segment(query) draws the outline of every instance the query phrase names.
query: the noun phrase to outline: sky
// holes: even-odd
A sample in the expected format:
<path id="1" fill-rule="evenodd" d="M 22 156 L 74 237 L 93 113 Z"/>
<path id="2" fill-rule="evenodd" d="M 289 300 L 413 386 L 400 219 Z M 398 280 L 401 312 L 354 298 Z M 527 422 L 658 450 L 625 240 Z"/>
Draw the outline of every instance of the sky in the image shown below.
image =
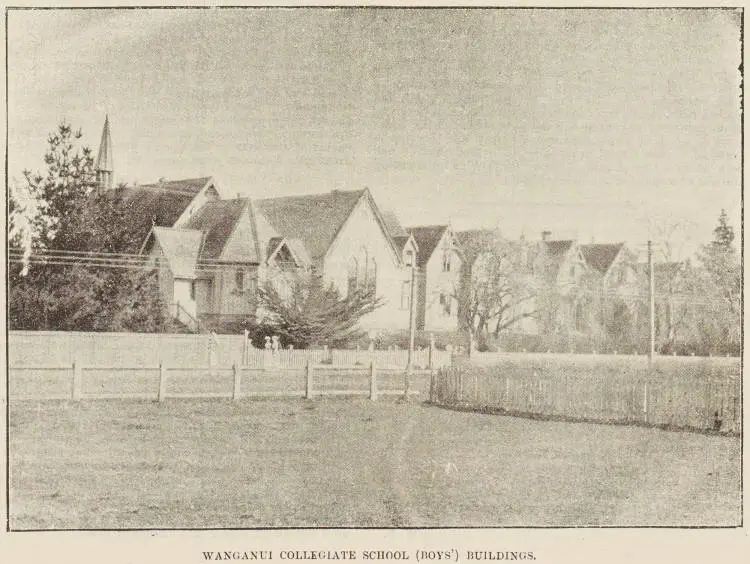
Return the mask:
<path id="1" fill-rule="evenodd" d="M 381 208 L 395 211 L 405 226 L 450 223 L 454 228 L 499 227 L 506 236 L 537 238 L 542 230 L 588 242 L 626 242 L 637 251 L 676 225 L 683 255 L 709 241 L 721 209 L 726 208 L 739 237 L 741 201 L 740 12 L 728 10 L 521 10 L 263 9 L 10 11 L 8 18 L 8 176 L 20 178 L 22 169 L 41 170 L 47 134 L 63 119 L 83 130 L 85 143 L 97 150 L 106 113 L 110 117 L 116 181 L 147 183 L 158 180 L 213 176 L 225 196 L 247 195 L 255 198 L 369 188 Z"/>

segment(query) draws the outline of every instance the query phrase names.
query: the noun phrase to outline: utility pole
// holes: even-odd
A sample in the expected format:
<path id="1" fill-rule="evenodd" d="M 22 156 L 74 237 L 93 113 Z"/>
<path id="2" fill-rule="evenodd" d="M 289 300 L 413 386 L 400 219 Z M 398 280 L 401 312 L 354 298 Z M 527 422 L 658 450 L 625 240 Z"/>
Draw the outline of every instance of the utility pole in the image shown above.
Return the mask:
<path id="1" fill-rule="evenodd" d="M 655 345 L 655 317 L 654 286 L 654 269 L 653 256 L 652 241 L 648 240 L 648 261 L 649 283 L 648 289 L 649 301 L 649 339 L 648 362 L 649 369 L 651 369 L 653 361 L 653 356 Z"/>
<path id="2" fill-rule="evenodd" d="M 415 340 L 416 311 L 416 260 L 413 259 L 411 270 L 410 299 L 409 310 L 410 310 L 409 321 L 409 343 L 406 372 L 405 374 L 404 395 L 405 399 L 408 399 L 410 380 L 410 376 L 412 371 Z"/>

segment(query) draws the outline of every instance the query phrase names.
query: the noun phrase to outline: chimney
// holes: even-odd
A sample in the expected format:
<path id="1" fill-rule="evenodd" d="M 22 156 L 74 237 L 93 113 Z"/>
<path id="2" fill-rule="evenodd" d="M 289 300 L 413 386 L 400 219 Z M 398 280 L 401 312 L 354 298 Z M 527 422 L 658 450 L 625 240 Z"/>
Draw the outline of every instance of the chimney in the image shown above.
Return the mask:
<path id="1" fill-rule="evenodd" d="M 542 230 L 541 237 L 542 241 L 548 241 L 550 238 L 552 234 L 552 232 L 548 230 L 544 230 L 543 232 Z"/>

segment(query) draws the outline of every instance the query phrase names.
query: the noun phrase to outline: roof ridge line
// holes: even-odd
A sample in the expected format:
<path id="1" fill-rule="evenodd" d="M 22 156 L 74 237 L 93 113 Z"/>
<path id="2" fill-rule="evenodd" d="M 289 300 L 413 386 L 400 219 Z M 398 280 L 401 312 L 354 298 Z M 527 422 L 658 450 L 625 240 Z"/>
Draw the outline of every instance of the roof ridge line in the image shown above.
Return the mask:
<path id="1" fill-rule="evenodd" d="M 306 198 L 325 196 L 329 196 L 335 194 L 352 194 L 364 192 L 364 188 L 359 190 L 333 190 L 325 192 L 318 192 L 310 194 L 301 194 L 261 198 L 255 199 L 255 202 L 260 202 L 275 201 L 287 199 Z"/>

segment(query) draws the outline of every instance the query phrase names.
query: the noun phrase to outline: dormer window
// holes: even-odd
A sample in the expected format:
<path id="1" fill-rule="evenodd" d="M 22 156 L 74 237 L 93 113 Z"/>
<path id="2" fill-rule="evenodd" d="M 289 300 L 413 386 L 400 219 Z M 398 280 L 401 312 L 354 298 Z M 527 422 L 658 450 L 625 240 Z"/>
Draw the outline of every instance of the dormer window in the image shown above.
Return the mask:
<path id="1" fill-rule="evenodd" d="M 410 267 L 414 266 L 414 251 L 412 250 L 407 250 L 405 254 L 405 266 Z"/>
<path id="2" fill-rule="evenodd" d="M 443 272 L 450 272 L 451 270 L 451 256 L 450 252 L 446 251 L 444 254 L 443 259 Z"/>

